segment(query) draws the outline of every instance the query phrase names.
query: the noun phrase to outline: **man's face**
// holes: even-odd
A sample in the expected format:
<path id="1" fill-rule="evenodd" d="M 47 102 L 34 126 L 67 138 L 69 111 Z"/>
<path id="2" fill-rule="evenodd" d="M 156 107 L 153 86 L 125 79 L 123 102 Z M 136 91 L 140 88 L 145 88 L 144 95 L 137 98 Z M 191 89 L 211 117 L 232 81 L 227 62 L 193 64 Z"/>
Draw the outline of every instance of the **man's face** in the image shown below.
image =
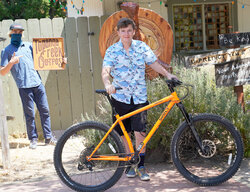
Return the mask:
<path id="1" fill-rule="evenodd" d="M 133 37 L 135 33 L 135 31 L 132 26 L 133 25 L 128 25 L 128 27 L 124 28 L 120 28 L 118 31 L 118 36 L 120 37 L 121 41 L 125 43 L 125 42 L 129 43 L 131 42 Z"/>
<path id="2" fill-rule="evenodd" d="M 10 34 L 22 34 L 23 32 L 23 30 L 17 29 L 12 29 Z"/>

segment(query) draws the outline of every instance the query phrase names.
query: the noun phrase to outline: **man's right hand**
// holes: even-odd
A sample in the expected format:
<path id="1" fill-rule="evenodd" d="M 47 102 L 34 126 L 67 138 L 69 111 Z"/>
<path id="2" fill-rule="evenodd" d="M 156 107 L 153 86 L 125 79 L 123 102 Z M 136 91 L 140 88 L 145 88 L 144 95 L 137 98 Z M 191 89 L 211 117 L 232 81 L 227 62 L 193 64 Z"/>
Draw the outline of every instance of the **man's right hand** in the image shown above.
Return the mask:
<path id="1" fill-rule="evenodd" d="M 106 86 L 105 87 L 105 88 L 107 92 L 109 95 L 115 93 L 116 91 L 115 87 L 111 84 L 110 84 Z"/>
<path id="2" fill-rule="evenodd" d="M 21 57 L 23 57 L 23 55 L 17 56 L 15 56 L 15 51 L 12 56 L 10 61 L 9 62 L 14 65 L 15 64 L 19 63 Z"/>

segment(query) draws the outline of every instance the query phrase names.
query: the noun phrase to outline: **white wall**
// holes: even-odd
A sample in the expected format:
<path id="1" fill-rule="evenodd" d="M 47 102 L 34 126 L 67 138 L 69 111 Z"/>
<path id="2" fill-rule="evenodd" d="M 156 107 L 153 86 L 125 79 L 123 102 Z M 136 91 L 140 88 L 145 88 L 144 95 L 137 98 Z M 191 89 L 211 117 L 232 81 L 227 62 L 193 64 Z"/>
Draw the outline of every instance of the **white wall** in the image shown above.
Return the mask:
<path id="1" fill-rule="evenodd" d="M 238 24 L 239 32 L 250 32 L 250 26 L 249 22 L 250 14 L 250 0 L 238 0 Z M 244 8 L 242 7 L 244 4 Z"/>
<path id="2" fill-rule="evenodd" d="M 70 17 L 74 17 L 89 16 L 102 16 L 103 14 L 103 2 L 99 0 L 85 0 L 84 4 L 82 0 L 72 0 L 73 3 L 73 4 L 72 3 L 71 4 L 71 0 L 67 0 L 67 16 Z M 81 8 L 83 4 L 84 11 L 82 15 L 80 12 L 78 14 L 77 9 L 79 9 L 81 9 Z M 76 10 L 74 7 L 73 9 L 73 5 L 74 4 L 76 8 L 77 8 Z"/>

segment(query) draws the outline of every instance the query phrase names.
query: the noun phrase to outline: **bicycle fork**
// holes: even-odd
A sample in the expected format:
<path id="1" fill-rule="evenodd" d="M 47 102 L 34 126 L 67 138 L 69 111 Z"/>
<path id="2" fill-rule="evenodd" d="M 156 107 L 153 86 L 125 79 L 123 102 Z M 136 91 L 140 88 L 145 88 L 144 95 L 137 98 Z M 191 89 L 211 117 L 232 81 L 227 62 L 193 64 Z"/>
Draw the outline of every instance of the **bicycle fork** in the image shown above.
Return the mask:
<path id="1" fill-rule="evenodd" d="M 176 104 L 180 110 L 184 117 L 188 125 L 192 131 L 193 134 L 197 142 L 199 147 L 203 154 L 205 152 L 204 148 L 202 144 L 202 141 L 195 128 L 193 123 L 192 116 L 189 115 L 186 111 L 184 105 L 180 102 Z"/>

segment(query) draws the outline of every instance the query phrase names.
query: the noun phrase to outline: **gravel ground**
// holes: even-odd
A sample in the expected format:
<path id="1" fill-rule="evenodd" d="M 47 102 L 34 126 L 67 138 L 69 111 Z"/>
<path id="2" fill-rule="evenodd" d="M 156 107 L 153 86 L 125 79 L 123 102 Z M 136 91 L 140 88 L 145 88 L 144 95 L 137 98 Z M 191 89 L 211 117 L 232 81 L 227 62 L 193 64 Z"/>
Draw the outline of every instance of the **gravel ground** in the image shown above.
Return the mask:
<path id="1" fill-rule="evenodd" d="M 8 170 L 4 170 L 2 166 L 2 156 L 0 156 L 0 191 L 2 191 L 1 188 L 5 190 L 4 186 L 15 186 L 20 183 L 25 184 L 37 182 L 42 183 L 46 181 L 54 181 L 60 185 L 60 183 L 55 171 L 53 163 L 53 156 L 54 146 L 45 146 L 43 142 L 38 143 L 38 148 L 34 150 L 28 149 L 29 142 L 25 139 L 20 139 L 23 141 L 14 142 L 10 142 L 14 148 L 10 149 L 11 168 Z M 182 182 L 190 183 L 185 180 L 176 170 L 172 164 L 162 163 L 157 164 L 148 164 L 147 167 L 152 179 L 153 176 L 152 182 L 158 178 L 153 178 L 159 174 L 163 175 L 166 174 L 166 177 L 169 177 L 169 181 L 171 185 L 172 177 L 177 175 Z M 242 164 L 239 170 L 234 177 L 230 180 L 238 182 L 250 188 L 250 158 L 243 160 Z M 124 184 L 122 183 L 128 179 L 123 177 L 122 181 L 119 181 L 119 185 L 120 187 Z M 167 176 L 169 174 L 173 174 L 173 176 Z M 2 153 L 1 147 L 0 149 L 0 153 Z"/>

